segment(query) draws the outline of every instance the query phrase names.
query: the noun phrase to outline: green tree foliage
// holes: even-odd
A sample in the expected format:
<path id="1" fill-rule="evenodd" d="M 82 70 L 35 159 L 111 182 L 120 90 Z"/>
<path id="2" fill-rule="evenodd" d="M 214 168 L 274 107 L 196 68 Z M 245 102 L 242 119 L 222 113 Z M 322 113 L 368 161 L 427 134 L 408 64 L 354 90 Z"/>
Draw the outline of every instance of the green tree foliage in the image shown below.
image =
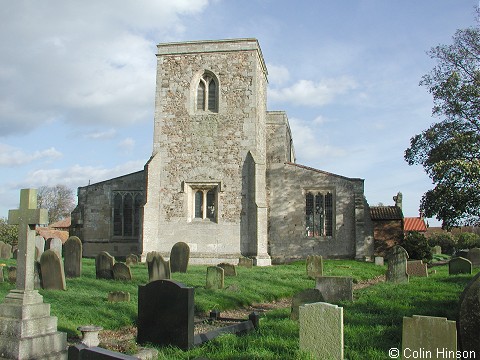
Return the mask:
<path id="1" fill-rule="evenodd" d="M 456 241 L 452 234 L 448 233 L 440 233 L 438 234 L 434 234 L 429 237 L 428 242 L 431 247 L 437 246 L 437 245 L 441 247 L 442 249 L 442 253 L 444 254 L 453 255 L 456 249 Z"/>
<path id="2" fill-rule="evenodd" d="M 57 185 L 52 187 L 46 186 L 40 187 L 37 191 L 37 208 L 48 209 L 49 222 L 53 223 L 68 217 L 75 206 L 75 199 L 73 190 L 64 185 Z"/>
<path id="3" fill-rule="evenodd" d="M 433 257 L 431 248 L 427 241 L 426 237 L 420 232 L 410 232 L 405 236 L 401 245 L 407 252 L 409 254 L 409 258 L 412 259 L 428 261 L 432 260 Z"/>
<path id="4" fill-rule="evenodd" d="M 445 228 L 462 225 L 480 225 L 480 26 L 458 30 L 453 37 L 453 45 L 440 45 L 433 48 L 428 53 L 432 59 L 436 60 L 437 64 L 430 73 L 423 76 L 420 85 L 427 87 L 434 99 L 433 115 L 444 119 L 411 139 L 410 146 L 405 152 L 405 159 L 410 165 L 417 164 L 422 165 L 436 187 L 424 194 L 420 207 L 427 217 L 435 217 L 442 221 Z"/>
<path id="5" fill-rule="evenodd" d="M 457 246 L 458 250 L 465 249 L 470 249 L 476 247 L 480 247 L 480 236 L 474 233 L 463 232 L 465 233 L 461 233 L 456 236 L 457 242 Z"/>
<path id="6" fill-rule="evenodd" d="M 8 225 L 8 222 L 6 218 L 0 218 L 0 241 L 2 241 L 13 246 L 17 245 L 18 241 L 18 226 L 16 225 Z"/>

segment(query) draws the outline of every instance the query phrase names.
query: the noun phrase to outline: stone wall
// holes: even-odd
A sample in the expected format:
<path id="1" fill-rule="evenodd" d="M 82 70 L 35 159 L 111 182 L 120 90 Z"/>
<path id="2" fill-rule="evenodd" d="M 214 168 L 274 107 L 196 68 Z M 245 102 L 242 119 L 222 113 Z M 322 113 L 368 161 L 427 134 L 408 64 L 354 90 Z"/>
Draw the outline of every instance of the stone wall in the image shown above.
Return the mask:
<path id="1" fill-rule="evenodd" d="M 375 255 L 380 256 L 385 256 L 390 248 L 402 242 L 404 234 L 403 231 L 403 220 L 398 219 L 396 220 L 375 220 L 373 223 L 374 243 L 375 251 Z"/>

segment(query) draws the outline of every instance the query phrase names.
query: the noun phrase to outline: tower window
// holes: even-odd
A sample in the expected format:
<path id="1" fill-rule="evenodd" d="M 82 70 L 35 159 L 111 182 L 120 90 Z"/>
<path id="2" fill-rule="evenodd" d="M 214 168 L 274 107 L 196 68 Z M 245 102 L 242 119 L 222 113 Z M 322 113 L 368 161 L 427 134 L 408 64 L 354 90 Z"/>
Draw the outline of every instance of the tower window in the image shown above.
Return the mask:
<path id="1" fill-rule="evenodd" d="M 139 235 L 140 229 L 140 213 L 143 200 L 143 196 L 141 192 L 137 191 L 115 191 L 113 194 L 113 212 L 112 216 L 113 220 L 113 235 L 117 236 L 134 237 Z"/>
<path id="2" fill-rule="evenodd" d="M 212 75 L 208 74 L 204 74 L 200 79 L 197 88 L 196 107 L 197 111 L 205 111 L 218 112 L 218 85 L 216 81 Z"/>
<path id="3" fill-rule="evenodd" d="M 220 188 L 218 183 L 188 183 L 188 196 L 187 198 L 189 211 L 188 212 L 188 221 L 207 220 L 217 222 L 218 218 L 218 193 Z"/>

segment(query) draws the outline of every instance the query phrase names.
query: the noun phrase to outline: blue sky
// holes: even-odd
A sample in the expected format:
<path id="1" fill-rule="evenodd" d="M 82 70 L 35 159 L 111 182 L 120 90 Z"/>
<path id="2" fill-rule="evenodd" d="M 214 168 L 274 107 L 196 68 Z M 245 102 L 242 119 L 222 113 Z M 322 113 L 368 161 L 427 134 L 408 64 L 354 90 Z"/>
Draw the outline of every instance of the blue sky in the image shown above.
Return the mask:
<path id="1" fill-rule="evenodd" d="M 431 117 L 432 99 L 427 90 L 418 85 L 421 77 L 432 69 L 435 63 L 425 54 L 432 46 L 449 43 L 456 29 L 474 25 L 476 0 L 352 0 L 348 1 L 322 0 L 301 1 L 267 0 L 162 0 L 137 2 L 121 0 L 91 1 L 16 0 L 1 3 L 0 25 L 0 217 L 7 216 L 8 210 L 18 207 L 20 188 L 60 184 L 74 188 L 140 170 L 151 155 L 155 88 L 156 44 L 164 42 L 237 38 L 258 38 L 269 73 L 268 110 L 286 110 L 292 128 L 298 163 L 346 176 L 365 179 L 365 193 L 369 204 L 393 204 L 392 197 L 399 191 L 403 192 L 404 216 L 417 216 L 421 195 L 433 186 L 421 167 L 409 167 L 402 157 L 411 137 L 425 129 L 437 119 Z"/>

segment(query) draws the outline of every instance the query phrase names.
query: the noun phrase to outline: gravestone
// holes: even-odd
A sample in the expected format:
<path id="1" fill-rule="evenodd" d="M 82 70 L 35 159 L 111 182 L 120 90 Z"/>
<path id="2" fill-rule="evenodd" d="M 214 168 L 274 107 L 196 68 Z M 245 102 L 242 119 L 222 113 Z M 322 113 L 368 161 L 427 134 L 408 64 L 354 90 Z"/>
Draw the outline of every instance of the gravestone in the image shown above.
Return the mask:
<path id="1" fill-rule="evenodd" d="M 465 249 L 457 251 L 456 251 L 455 255 L 459 257 L 467 258 L 468 260 L 468 255 L 469 249 Z"/>
<path id="2" fill-rule="evenodd" d="M 245 257 L 240 257 L 239 259 L 238 266 L 249 268 L 252 268 L 253 266 L 253 259 Z"/>
<path id="3" fill-rule="evenodd" d="M 237 273 L 235 265 L 227 263 L 221 263 L 217 265 L 217 266 L 222 268 L 224 271 L 224 276 L 237 276 Z"/>
<path id="4" fill-rule="evenodd" d="M 438 246 L 434 246 L 432 250 L 432 254 L 435 255 L 440 255 L 442 254 L 442 250 L 441 246 L 437 245 Z"/>
<path id="5" fill-rule="evenodd" d="M 137 324 L 138 328 L 137 342 L 141 344 L 148 343 L 159 345 L 170 345 L 177 346 L 185 350 L 194 346 L 194 289 L 177 282 L 170 280 L 156 280 L 138 288 L 138 319 Z"/>
<path id="6" fill-rule="evenodd" d="M 473 248 L 468 251 L 467 259 L 470 260 L 473 266 L 480 266 L 480 248 Z"/>
<path id="7" fill-rule="evenodd" d="M 178 242 L 172 246 L 170 256 L 170 267 L 172 273 L 177 272 L 186 273 L 189 261 L 190 251 L 188 244 L 182 242 Z"/>
<path id="8" fill-rule="evenodd" d="M 457 348 L 457 340 L 456 321 L 447 320 L 447 318 L 426 316 L 413 315 L 412 317 L 403 317 L 402 340 L 402 350 L 403 358 L 417 358 L 440 359 L 447 359 L 452 358 L 447 354 L 456 354 Z"/>
<path id="9" fill-rule="evenodd" d="M 325 276 L 316 278 L 316 284 L 315 288 L 319 290 L 323 298 L 323 302 L 336 302 L 345 300 L 349 301 L 353 301 L 353 279 L 350 277 Z"/>
<path id="10" fill-rule="evenodd" d="M 113 279 L 113 267 L 115 263 L 115 258 L 105 251 L 101 251 L 97 256 L 95 261 L 96 273 L 96 279 Z"/>
<path id="11" fill-rule="evenodd" d="M 34 270 L 34 289 L 43 289 L 42 282 L 41 270 L 41 266 L 39 261 L 35 261 Z"/>
<path id="12" fill-rule="evenodd" d="M 471 274 L 472 272 L 472 265 L 471 261 L 462 257 L 457 257 L 451 259 L 448 264 L 449 268 L 449 275 L 461 274 L 463 273 L 467 274 Z"/>
<path id="13" fill-rule="evenodd" d="M 137 255 L 133 254 L 129 254 L 126 258 L 126 264 L 130 266 L 131 265 L 137 265 L 139 261 L 139 259 Z"/>
<path id="14" fill-rule="evenodd" d="M 108 297 L 108 301 L 111 302 L 129 302 L 130 300 L 130 293 L 125 291 L 115 291 L 113 292 L 109 292 Z"/>
<path id="15" fill-rule="evenodd" d="M 344 360 L 343 312 L 343 308 L 338 306 L 323 302 L 306 304 L 299 307 L 299 340 L 300 350 L 311 354 L 314 359 L 337 360 Z"/>
<path id="16" fill-rule="evenodd" d="M 386 281 L 397 283 L 408 282 L 409 280 L 407 269 L 407 264 L 408 254 L 404 248 L 396 244 L 391 250 L 387 258 L 388 262 L 388 267 L 386 273 Z"/>
<path id="17" fill-rule="evenodd" d="M 47 290 L 66 290 L 65 276 L 64 271 L 62 260 L 59 255 L 55 250 L 49 249 L 44 252 L 41 257 L 40 260 L 42 283 L 43 288 Z"/>
<path id="18" fill-rule="evenodd" d="M 8 293 L 0 307 L 0 355 L 6 359 L 67 359 L 66 346 L 67 348 L 66 333 L 57 332 L 57 318 L 50 316 L 50 305 L 43 303 L 43 297 L 34 289 L 35 243 L 35 229 L 36 225 L 48 223 L 48 212 L 44 209 L 37 209 L 37 194 L 35 189 L 22 189 L 20 195 L 20 209 L 9 211 L 8 222 L 12 225 L 18 225 L 18 247 L 16 288 Z"/>
<path id="19" fill-rule="evenodd" d="M 118 262 L 113 265 L 113 276 L 114 280 L 117 280 L 128 281 L 132 280 L 132 276 L 131 271 L 129 266 L 123 263 Z"/>
<path id="20" fill-rule="evenodd" d="M 14 266 L 11 266 L 7 267 L 7 274 L 8 282 L 12 284 L 14 284 L 16 283 L 17 273 L 17 268 Z"/>
<path id="21" fill-rule="evenodd" d="M 64 256 L 64 261 L 65 275 L 70 278 L 80 277 L 82 270 L 82 244 L 80 239 L 75 236 L 70 236 L 67 240 L 64 245 L 64 250 L 63 248 Z"/>
<path id="22" fill-rule="evenodd" d="M 409 276 L 428 277 L 428 274 L 427 265 L 425 262 L 424 264 L 422 260 L 411 260 L 407 261 L 407 272 Z"/>
<path id="23" fill-rule="evenodd" d="M 381 256 L 376 256 L 375 259 L 375 265 L 380 266 L 384 266 L 384 258 Z"/>
<path id="24" fill-rule="evenodd" d="M 161 280 L 166 279 L 171 279 L 170 263 L 164 260 L 160 253 L 154 251 L 151 252 L 147 253 L 146 261 L 148 270 L 149 277 L 149 281 Z"/>
<path id="25" fill-rule="evenodd" d="M 8 259 L 12 258 L 12 246 L 9 244 L 7 244 L 2 241 L 0 241 L 0 258 L 3 259 Z"/>
<path id="26" fill-rule="evenodd" d="M 206 283 L 206 289 L 223 289 L 224 285 L 224 269 L 220 267 L 214 266 L 209 266 L 208 268 L 207 266 Z"/>
<path id="27" fill-rule="evenodd" d="M 60 257 L 62 257 L 62 244 L 63 246 L 61 239 L 57 238 L 50 238 L 46 240 L 45 250 L 52 250 L 57 252 Z"/>
<path id="28" fill-rule="evenodd" d="M 316 289 L 307 289 L 296 294 L 292 297 L 291 312 L 290 318 L 293 320 L 299 320 L 299 306 L 309 303 L 323 302 L 324 300 L 320 290 Z"/>
<path id="29" fill-rule="evenodd" d="M 5 281 L 4 278 L 5 280 L 4 275 L 4 270 L 3 270 L 5 266 L 4 264 L 0 264 L 0 283 L 2 283 Z"/>
<path id="30" fill-rule="evenodd" d="M 35 246 L 37 251 L 39 251 L 36 254 L 36 260 L 38 261 L 45 250 L 45 244 L 46 242 L 43 236 L 37 235 L 35 238 Z"/>
<path id="31" fill-rule="evenodd" d="M 312 256 L 307 256 L 306 263 L 306 268 L 307 276 L 313 279 L 323 276 L 323 260 L 322 256 L 316 255 L 310 255 Z"/>
<path id="32" fill-rule="evenodd" d="M 473 351 L 473 354 L 480 354 L 480 276 L 479 272 L 467 285 L 460 297 L 460 308 L 458 320 L 459 347 L 461 351 Z"/>

